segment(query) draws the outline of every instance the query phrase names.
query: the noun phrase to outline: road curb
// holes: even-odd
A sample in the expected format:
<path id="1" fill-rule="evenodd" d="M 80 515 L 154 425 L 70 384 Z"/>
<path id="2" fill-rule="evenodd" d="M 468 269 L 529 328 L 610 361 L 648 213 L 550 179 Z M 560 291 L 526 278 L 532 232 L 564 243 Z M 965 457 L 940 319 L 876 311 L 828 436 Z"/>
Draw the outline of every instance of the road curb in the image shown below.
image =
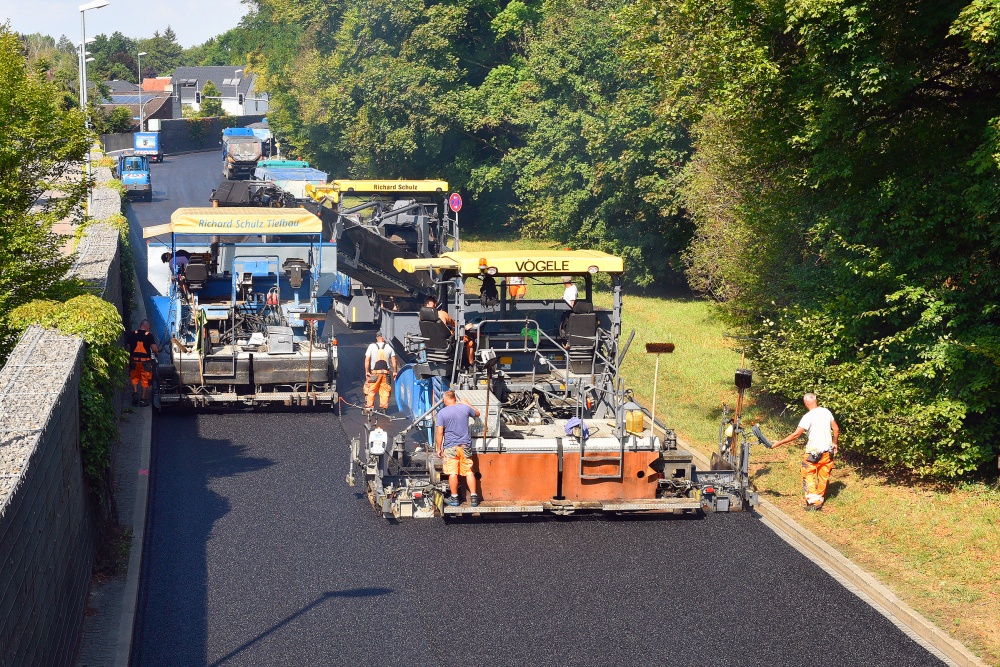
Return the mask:
<path id="1" fill-rule="evenodd" d="M 897 595 L 868 572 L 842 555 L 838 550 L 804 527 L 766 500 L 761 500 L 756 510 L 764 524 L 801 553 L 824 569 L 840 583 L 889 619 L 916 641 L 947 664 L 958 667 L 990 667 L 961 643 L 948 635 L 933 623 L 903 601 Z M 679 439 L 677 445 L 691 452 L 699 468 L 710 469 L 710 463 L 706 457 Z"/>
<path id="2" fill-rule="evenodd" d="M 130 662 L 138 598 L 139 582 L 141 571 L 148 498 L 151 449 L 151 436 L 152 408 L 138 412 L 141 416 L 140 461 L 136 491 L 132 513 L 132 522 L 133 532 L 126 581 L 123 595 L 121 616 L 118 628 L 114 663 L 115 667 L 128 667 Z M 140 321 L 146 317 L 146 311 L 143 294 L 139 290 L 136 311 Z M 134 273 L 135 284 L 139 285 L 137 277 Z"/>

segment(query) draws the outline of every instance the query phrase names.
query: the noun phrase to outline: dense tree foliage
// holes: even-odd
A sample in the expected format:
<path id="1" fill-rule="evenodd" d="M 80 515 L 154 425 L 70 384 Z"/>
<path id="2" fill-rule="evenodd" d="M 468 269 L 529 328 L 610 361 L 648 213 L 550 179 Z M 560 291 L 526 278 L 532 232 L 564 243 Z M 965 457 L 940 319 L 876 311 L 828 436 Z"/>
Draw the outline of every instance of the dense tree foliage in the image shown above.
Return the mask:
<path id="1" fill-rule="evenodd" d="M 627 4 L 621 0 L 514 2 L 471 0 L 465 3 L 359 0 L 329 5 L 308 0 L 259 0 L 244 26 L 268 37 L 251 61 L 253 71 L 262 75 L 261 89 L 271 92 L 271 121 L 285 133 L 285 143 L 334 174 L 375 177 L 441 177 L 474 195 L 469 218 L 474 225 L 509 226 L 571 244 L 601 247 L 627 256 L 634 281 L 643 284 L 680 277 L 678 259 L 692 228 L 681 211 L 673 184 L 689 146 L 682 127 L 655 114 L 658 101 L 654 80 L 639 58 L 624 59 L 618 13 Z"/>
<path id="2" fill-rule="evenodd" d="M 13 309 L 36 298 L 50 298 L 64 294 L 67 286 L 63 279 L 71 261 L 61 253 L 62 239 L 52 232 L 52 225 L 75 212 L 85 194 L 85 181 L 67 178 L 83 157 L 91 139 L 84 130 L 82 113 L 76 108 L 62 109 L 57 88 L 28 67 L 17 36 L 0 26 L 0 96 L 0 216 L 0 359 L 5 358 L 15 342 L 15 332 L 7 318 Z M 62 190 L 64 196 L 45 200 L 40 206 L 34 207 L 44 191 Z"/>
<path id="3" fill-rule="evenodd" d="M 761 340 L 755 354 L 769 388 L 790 397 L 812 388 L 840 415 L 852 448 L 923 473 L 950 476 L 973 470 L 996 455 L 999 430 L 997 364 L 1000 359 L 997 302 L 1000 253 L 1000 143 L 1000 75 L 996 43 L 1000 14 L 995 2 L 916 0 L 891 3 L 841 0 L 770 2 L 655 0 L 636 7 L 630 20 L 656 63 L 666 108 L 683 113 L 696 143 L 681 192 L 698 228 L 687 256 L 692 284 L 722 300 L 731 321 Z"/>

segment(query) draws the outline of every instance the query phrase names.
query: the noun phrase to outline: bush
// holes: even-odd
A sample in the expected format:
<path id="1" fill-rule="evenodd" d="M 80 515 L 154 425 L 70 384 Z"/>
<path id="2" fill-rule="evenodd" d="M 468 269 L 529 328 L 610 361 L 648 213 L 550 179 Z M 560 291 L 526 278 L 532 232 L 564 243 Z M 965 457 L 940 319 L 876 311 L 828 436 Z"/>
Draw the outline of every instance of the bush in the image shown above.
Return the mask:
<path id="1" fill-rule="evenodd" d="M 22 332 L 32 323 L 55 329 L 64 334 L 81 336 L 87 344 L 80 386 L 81 430 L 81 443 L 84 471 L 93 488 L 100 493 L 105 471 L 110 464 L 111 447 L 118 437 L 113 400 L 114 395 L 123 384 L 128 355 L 119 342 L 124 330 L 120 316 L 115 306 L 94 295 L 84 294 L 62 302 L 47 300 L 36 300 L 16 308 L 9 316 L 10 323 Z"/>
<path id="2" fill-rule="evenodd" d="M 111 189 L 116 190 L 121 198 L 124 199 L 127 191 L 123 182 L 117 179 L 112 179 L 99 185 L 99 186 Z"/>

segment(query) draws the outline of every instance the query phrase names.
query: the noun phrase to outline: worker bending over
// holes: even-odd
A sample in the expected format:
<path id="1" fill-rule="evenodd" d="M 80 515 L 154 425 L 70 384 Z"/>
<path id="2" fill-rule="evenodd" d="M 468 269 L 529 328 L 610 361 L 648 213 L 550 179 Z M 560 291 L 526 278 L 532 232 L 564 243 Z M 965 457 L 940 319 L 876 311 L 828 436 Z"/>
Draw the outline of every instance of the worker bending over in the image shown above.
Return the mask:
<path id="1" fill-rule="evenodd" d="M 444 407 L 437 413 L 435 434 L 436 454 L 443 459 L 443 471 L 449 478 L 450 496 L 447 500 L 448 506 L 456 506 L 460 504 L 458 496 L 459 475 L 465 476 L 470 492 L 470 503 L 474 508 L 480 504 L 477 482 L 473 469 L 475 452 L 470 445 L 469 418 L 477 418 L 480 414 L 479 410 L 464 400 L 458 401 L 454 391 L 450 390 L 443 393 Z"/>
<path id="2" fill-rule="evenodd" d="M 804 433 L 808 434 L 802 466 L 803 484 L 807 510 L 820 510 L 823 506 L 827 486 L 834 464 L 834 458 L 838 450 L 839 427 L 832 413 L 826 407 L 819 407 L 816 395 L 808 392 L 802 399 L 807 411 L 801 419 L 795 431 L 788 436 L 773 443 L 774 448 L 795 440 Z"/>
<path id="3" fill-rule="evenodd" d="M 364 361 L 366 378 L 364 389 L 366 400 L 366 409 L 373 409 L 377 392 L 380 398 L 380 406 L 383 411 L 388 410 L 392 381 L 398 371 L 397 358 L 391 346 L 386 343 L 381 331 L 376 334 L 376 342 L 369 345 L 366 352 Z"/>
<path id="4" fill-rule="evenodd" d="M 145 318 L 140 324 L 139 328 L 129 333 L 126 338 L 126 348 L 130 353 L 129 366 L 129 373 L 132 390 L 132 406 L 149 406 L 149 390 L 152 378 L 152 359 L 159 351 L 154 338 L 150 331 L 150 322 Z M 141 384 L 141 399 L 139 392 Z"/>

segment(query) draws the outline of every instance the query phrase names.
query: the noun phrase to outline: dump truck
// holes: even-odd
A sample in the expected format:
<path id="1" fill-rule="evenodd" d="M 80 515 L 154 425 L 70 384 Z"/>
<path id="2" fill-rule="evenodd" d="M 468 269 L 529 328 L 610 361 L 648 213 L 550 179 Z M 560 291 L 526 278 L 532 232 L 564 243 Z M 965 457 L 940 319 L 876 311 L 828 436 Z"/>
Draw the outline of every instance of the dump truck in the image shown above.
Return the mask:
<path id="1" fill-rule="evenodd" d="M 395 435 L 383 429 L 375 412 L 352 442 L 347 483 L 360 486 L 377 512 L 390 520 L 468 515 L 600 512 L 621 513 L 656 512 L 677 514 L 740 511 L 757 503 L 745 463 L 728 452 L 711 471 L 698 471 L 692 454 L 679 446 L 675 433 L 634 400 L 620 369 L 635 334 L 622 341 L 623 259 L 593 250 L 534 251 L 446 252 L 435 258 L 394 260 L 400 273 L 429 275 L 456 326 L 450 328 L 433 308 L 421 308 L 405 327 L 405 348 L 415 361 L 405 366 L 396 379 L 396 401 L 410 422 Z M 471 447 L 483 500 L 474 507 L 467 498 L 458 507 L 444 504 L 449 485 L 434 449 L 434 416 L 447 389 L 477 408 L 482 416 L 471 426 Z M 507 299 L 507 278 L 520 277 L 535 285 L 528 290 L 558 293 L 567 278 L 581 288 L 572 304 L 557 298 Z M 410 312 L 382 312 L 386 319 L 410 319 Z"/>
<path id="2" fill-rule="evenodd" d="M 323 240 L 321 219 L 301 208 L 184 208 L 175 210 L 167 224 L 146 228 L 148 279 L 155 290 L 151 320 L 161 348 L 156 377 L 159 385 L 152 402 L 159 409 L 264 406 L 333 407 L 337 405 L 338 348 L 329 321 L 330 298 L 328 292 L 336 270 L 336 246 Z M 183 251 L 188 261 L 182 272 L 172 269 L 171 259 Z"/>
<path id="3" fill-rule="evenodd" d="M 263 143 L 251 128 L 225 128 L 222 135 L 223 159 L 223 174 L 226 179 L 241 179 L 251 177 L 258 162 L 262 158 Z"/>

